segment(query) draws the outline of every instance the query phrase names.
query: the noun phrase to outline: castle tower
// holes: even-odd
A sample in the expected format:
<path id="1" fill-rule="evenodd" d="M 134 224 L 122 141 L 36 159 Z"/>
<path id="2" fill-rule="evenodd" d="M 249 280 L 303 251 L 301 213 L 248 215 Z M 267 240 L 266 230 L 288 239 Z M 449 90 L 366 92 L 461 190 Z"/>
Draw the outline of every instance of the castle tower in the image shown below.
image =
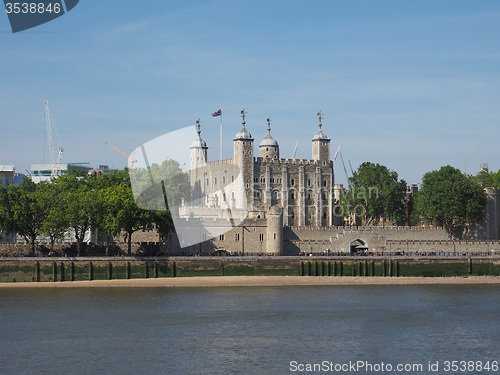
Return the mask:
<path id="1" fill-rule="evenodd" d="M 268 207 L 267 214 L 267 227 L 266 231 L 267 239 L 266 243 L 267 247 L 267 255 L 273 255 L 275 256 L 282 255 L 283 251 L 283 216 L 281 207 Z"/>
<path id="2" fill-rule="evenodd" d="M 271 121 L 269 116 L 267 120 L 268 128 L 268 133 L 266 137 L 262 140 L 259 146 L 259 156 L 264 160 L 271 160 L 269 159 L 279 160 L 279 147 L 278 143 L 271 135 Z"/>
<path id="3" fill-rule="evenodd" d="M 319 129 L 314 136 L 312 140 L 312 159 L 314 160 L 323 162 L 324 165 L 330 161 L 330 141 L 331 139 L 327 137 L 325 133 L 322 132 L 322 125 L 321 121 L 322 119 L 322 115 L 321 111 L 317 113 L 319 120 Z"/>
<path id="4" fill-rule="evenodd" d="M 202 182 L 203 176 L 201 168 L 207 165 L 207 151 L 208 147 L 201 137 L 201 126 L 199 118 L 196 122 L 198 137 L 190 146 L 190 181 L 192 192 L 192 200 L 197 202 L 196 205 L 203 205 L 203 186 Z"/>
<path id="5" fill-rule="evenodd" d="M 234 162 L 239 171 L 242 178 L 238 178 L 235 182 L 235 190 L 236 206 L 241 208 L 245 207 L 245 202 L 244 197 L 246 197 L 246 206 L 251 208 L 253 201 L 253 181 L 254 169 L 253 142 L 254 140 L 246 128 L 245 113 L 246 115 L 244 108 L 241 112 L 242 118 L 242 129 L 238 132 L 233 140 L 234 142 Z"/>
<path id="6" fill-rule="evenodd" d="M 201 135 L 201 131 L 200 126 L 201 128 L 200 118 L 196 122 L 198 137 L 190 146 L 190 162 L 191 170 L 195 170 L 195 169 L 206 165 L 207 161 L 207 151 L 208 147 L 205 141 L 202 140 Z"/>

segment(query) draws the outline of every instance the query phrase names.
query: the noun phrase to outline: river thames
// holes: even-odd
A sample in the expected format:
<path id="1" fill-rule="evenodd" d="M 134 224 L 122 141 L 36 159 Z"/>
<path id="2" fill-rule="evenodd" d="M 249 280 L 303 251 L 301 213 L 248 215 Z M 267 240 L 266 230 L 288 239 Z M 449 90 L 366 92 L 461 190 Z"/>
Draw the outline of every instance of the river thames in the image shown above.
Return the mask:
<path id="1" fill-rule="evenodd" d="M 493 365 L 500 360 L 500 285 L 394 285 L 388 286 L 175 288 L 0 289 L 0 374 L 251 374 L 376 373 L 413 373 L 432 374 L 455 373 L 500 373 Z M 465 371 L 451 371 L 451 364 L 465 366 Z M 352 368 L 353 363 L 363 363 L 363 367 Z"/>

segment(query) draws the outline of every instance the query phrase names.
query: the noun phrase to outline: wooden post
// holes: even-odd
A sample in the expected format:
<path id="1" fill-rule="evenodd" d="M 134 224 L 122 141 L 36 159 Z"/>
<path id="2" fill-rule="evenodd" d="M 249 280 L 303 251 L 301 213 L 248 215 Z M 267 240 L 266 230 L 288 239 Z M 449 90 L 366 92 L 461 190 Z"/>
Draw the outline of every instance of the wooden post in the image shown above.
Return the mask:
<path id="1" fill-rule="evenodd" d="M 172 263 L 172 277 L 176 277 L 177 275 L 176 264 L 174 260 Z"/>
<path id="2" fill-rule="evenodd" d="M 145 277 L 146 279 L 149 278 L 149 265 L 147 261 L 145 263 Z"/>
<path id="3" fill-rule="evenodd" d="M 108 280 L 112 280 L 112 264 L 110 261 L 108 264 Z"/>
<path id="4" fill-rule="evenodd" d="M 472 258 L 469 258 L 468 265 L 468 273 L 471 274 L 473 273 L 473 265 Z"/>
<path id="5" fill-rule="evenodd" d="M 62 261 L 60 264 L 60 269 L 61 269 L 60 273 L 61 273 L 60 277 L 60 281 L 65 281 L 65 271 L 64 264 Z"/>
<path id="6" fill-rule="evenodd" d="M 75 274 L 74 276 L 75 271 L 74 267 L 74 263 L 75 262 L 71 261 L 70 266 L 70 281 L 74 281 L 75 279 Z"/>
<path id="7" fill-rule="evenodd" d="M 89 281 L 92 281 L 93 279 L 93 265 L 91 261 L 89 261 Z"/>
<path id="8" fill-rule="evenodd" d="M 40 282 L 40 264 L 38 260 L 36 263 L 35 276 L 35 280 L 36 282 Z"/>
<path id="9" fill-rule="evenodd" d="M 131 277 L 131 264 L 132 263 L 128 262 L 126 264 L 126 279 L 130 279 Z"/>
<path id="10" fill-rule="evenodd" d="M 158 264 L 155 260 L 154 267 L 154 278 L 158 278 Z"/>
<path id="11" fill-rule="evenodd" d="M 371 262 L 371 276 L 376 276 L 375 273 L 375 262 L 373 259 Z"/>
<path id="12" fill-rule="evenodd" d="M 341 260 L 339 265 L 340 269 L 340 276 L 344 276 L 343 263 Z"/>

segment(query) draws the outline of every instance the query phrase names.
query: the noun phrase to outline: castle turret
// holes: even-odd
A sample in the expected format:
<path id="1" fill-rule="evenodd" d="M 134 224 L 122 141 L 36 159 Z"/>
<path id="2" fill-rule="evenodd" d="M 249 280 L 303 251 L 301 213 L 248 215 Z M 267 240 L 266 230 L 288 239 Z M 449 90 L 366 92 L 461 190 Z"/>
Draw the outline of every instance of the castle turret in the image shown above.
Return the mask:
<path id="1" fill-rule="evenodd" d="M 205 141 L 203 141 L 201 137 L 200 121 L 199 118 L 196 122 L 197 131 L 198 135 L 197 139 L 191 144 L 190 149 L 190 159 L 191 171 L 199 167 L 206 165 L 207 161 L 207 151 L 208 147 Z"/>
<path id="2" fill-rule="evenodd" d="M 266 216 L 267 220 L 267 227 L 266 231 L 267 237 L 267 255 L 273 255 L 277 256 L 283 254 L 283 215 L 281 207 L 268 207 Z"/>
<path id="3" fill-rule="evenodd" d="M 233 140 L 234 142 L 234 162 L 242 177 L 235 181 L 236 199 L 236 206 L 241 208 L 251 206 L 253 202 L 253 183 L 254 167 L 253 144 L 254 140 L 246 128 L 245 113 L 246 115 L 244 108 L 241 112 L 243 120 L 242 121 L 242 129 L 238 132 Z M 244 198 L 246 195 L 246 203 Z"/>
<path id="4" fill-rule="evenodd" d="M 271 122 L 270 118 L 267 119 L 268 129 L 268 133 L 266 137 L 262 140 L 259 146 L 259 156 L 265 160 L 276 159 L 274 160 L 279 160 L 279 147 L 278 143 L 271 135 Z"/>
<path id="5" fill-rule="evenodd" d="M 197 201 L 196 205 L 203 205 L 204 201 L 202 196 L 203 194 L 202 178 L 203 178 L 201 167 L 205 166 L 207 163 L 207 151 L 208 147 L 201 137 L 200 121 L 199 118 L 196 122 L 197 131 L 198 135 L 197 139 L 191 144 L 190 149 L 190 182 L 192 190 L 192 195 L 191 199 Z"/>
<path id="6" fill-rule="evenodd" d="M 327 137 L 325 133 L 323 133 L 322 128 L 322 122 L 321 124 L 322 116 L 321 111 L 317 113 L 319 120 L 319 129 L 314 136 L 312 140 L 312 159 L 323 162 L 329 163 L 330 159 L 330 143 L 331 139 Z"/>

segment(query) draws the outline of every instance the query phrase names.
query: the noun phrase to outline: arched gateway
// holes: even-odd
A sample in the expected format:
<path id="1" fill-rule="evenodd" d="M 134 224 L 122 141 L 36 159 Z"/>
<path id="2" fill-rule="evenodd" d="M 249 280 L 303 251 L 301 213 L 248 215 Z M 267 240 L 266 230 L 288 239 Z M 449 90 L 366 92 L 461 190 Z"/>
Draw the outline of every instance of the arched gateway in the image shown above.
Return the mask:
<path id="1" fill-rule="evenodd" d="M 364 241 L 360 239 L 355 239 L 357 240 L 352 241 L 350 245 L 350 255 L 356 256 L 357 255 L 367 255 L 368 251 L 368 246 L 366 245 L 366 241 Z"/>

